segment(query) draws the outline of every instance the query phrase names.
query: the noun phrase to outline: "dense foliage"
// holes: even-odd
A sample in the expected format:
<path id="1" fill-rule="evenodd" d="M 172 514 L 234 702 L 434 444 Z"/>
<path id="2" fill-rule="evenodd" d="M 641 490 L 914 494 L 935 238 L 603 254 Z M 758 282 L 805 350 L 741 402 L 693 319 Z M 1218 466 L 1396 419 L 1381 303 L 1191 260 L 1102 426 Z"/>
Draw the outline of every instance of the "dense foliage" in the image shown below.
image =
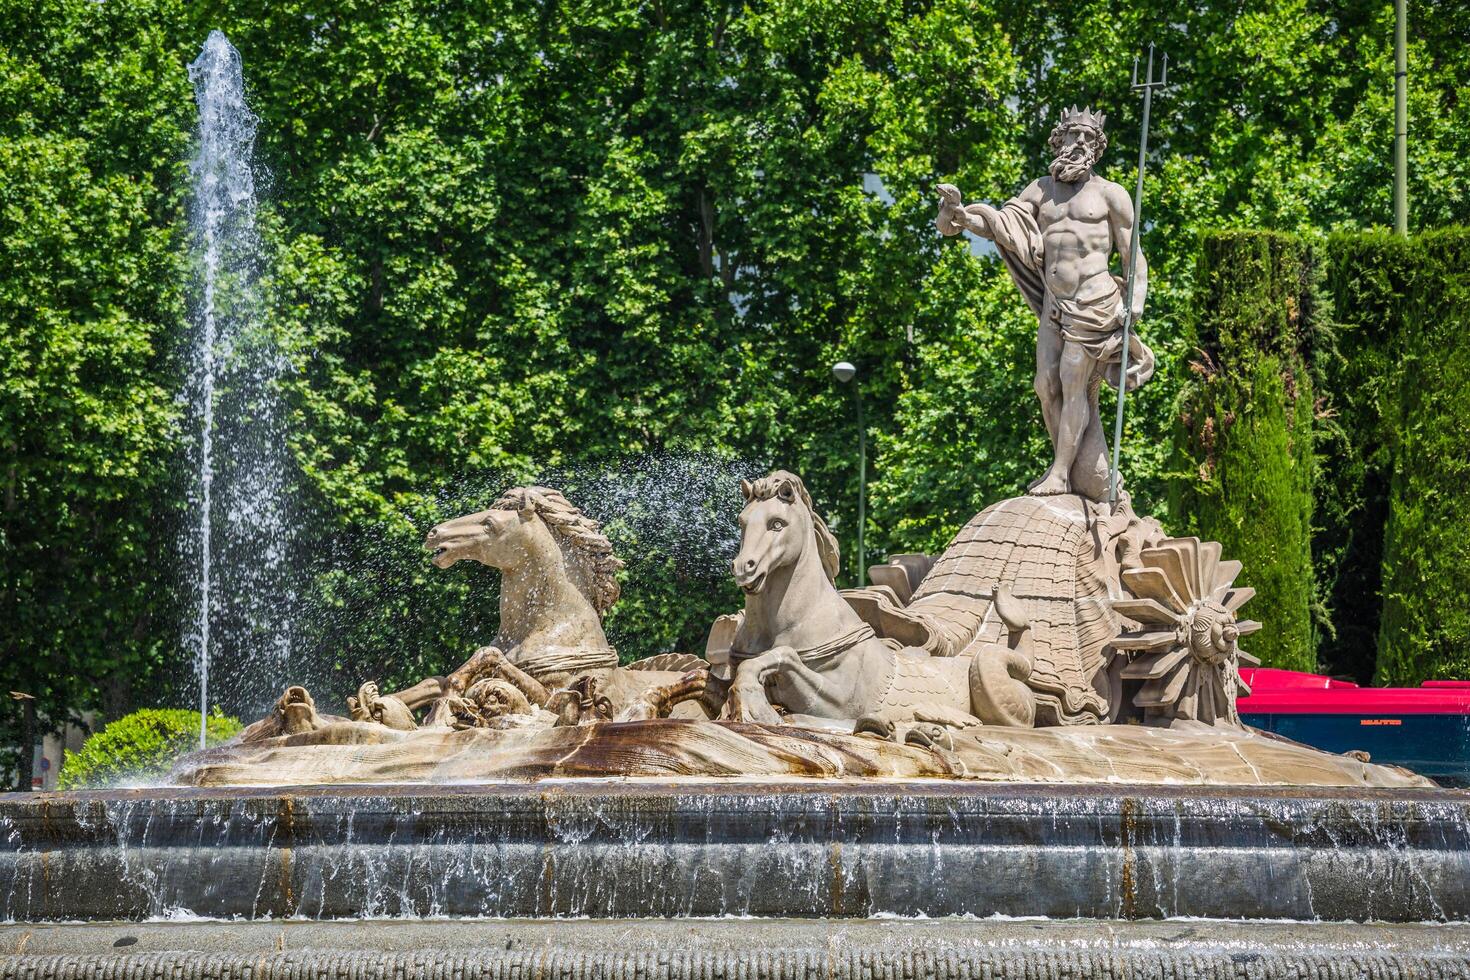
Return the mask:
<path id="1" fill-rule="evenodd" d="M 175 709 L 142 709 L 121 717 L 87 739 L 78 752 L 66 754 L 58 776 L 58 788 L 63 790 L 112 785 L 121 781 L 150 782 L 165 776 L 178 756 L 198 748 L 200 717 L 197 712 Z M 241 732 L 242 724 L 236 719 L 217 714 L 207 720 L 206 745 L 216 745 Z"/>
<path id="2" fill-rule="evenodd" d="M 289 382 L 301 514 L 299 672 L 326 700 L 367 676 L 389 683 L 440 668 L 494 632 L 494 576 L 429 569 L 416 548 L 425 525 L 530 477 L 554 480 L 611 527 L 630 576 L 608 629 L 625 654 L 698 647 L 711 616 L 737 602 L 724 577 L 735 477 L 779 463 L 802 472 L 844 543 L 853 541 L 855 471 L 852 402 L 827 371 L 842 356 L 859 364 L 871 443 L 870 553 L 937 548 L 979 505 L 1021 489 L 1045 458 L 1029 367 L 1034 326 L 999 266 L 933 233 L 934 183 L 949 179 L 977 198 L 1004 198 L 1044 167 L 1044 137 L 1062 104 L 1092 102 L 1111 118 L 1105 174 L 1131 187 L 1139 107 L 1127 84 L 1132 55 L 1149 38 L 1171 53 L 1173 86 L 1157 105 L 1144 243 L 1155 274 L 1146 331 L 1165 367 L 1133 402 L 1124 458 L 1139 507 L 1163 512 L 1173 413 L 1199 229 L 1216 224 L 1357 229 L 1390 220 L 1391 7 L 1381 2 L 1200 3 L 1183 12 L 1131 0 L 1042 5 L 1016 0 L 775 0 L 753 4 L 705 0 L 185 3 L 180 0 L 0 0 L 0 441 L 4 470 L 0 687 L 33 693 L 44 726 L 93 707 L 113 716 L 189 683 L 171 575 L 184 477 L 177 472 L 186 159 L 194 110 L 184 69 L 212 27 L 241 49 L 271 188 L 263 226 L 272 244 L 270 320 L 297 367 Z M 1418 228 L 1470 219 L 1464 188 L 1470 156 L 1470 12 L 1450 5 L 1416 23 L 1411 46 L 1411 194 Z M 24 741 L 18 713 L 0 717 L 7 745 Z"/>
<path id="3" fill-rule="evenodd" d="M 1393 471 L 1394 359 L 1391 343 L 1404 330 L 1405 302 L 1419 251 L 1413 243 L 1385 232 L 1333 235 L 1319 251 L 1325 274 L 1325 302 L 1318 304 L 1317 332 L 1326 341 L 1317 345 L 1316 374 L 1321 389 L 1331 397 L 1316 418 L 1318 472 L 1314 540 L 1315 567 L 1322 612 L 1318 660 L 1365 683 L 1374 676 L 1382 607 L 1383 537 L 1388 515 L 1388 486 Z"/>
<path id="4" fill-rule="evenodd" d="M 1312 618 L 1314 591 L 1312 544 L 1314 491 L 1313 388 L 1307 365 L 1311 357 L 1311 264 L 1305 244 L 1297 237 L 1267 231 L 1210 235 L 1202 249 L 1196 306 L 1188 345 L 1198 352 L 1187 367 L 1196 376 L 1184 384 L 1178 410 L 1181 432 L 1177 442 L 1181 471 L 1171 503 L 1179 533 L 1185 528 L 1222 543 L 1225 554 L 1245 565 L 1237 583 L 1257 589 L 1247 614 L 1269 626 L 1251 640 L 1250 651 L 1268 666 L 1310 670 L 1316 666 Z"/>

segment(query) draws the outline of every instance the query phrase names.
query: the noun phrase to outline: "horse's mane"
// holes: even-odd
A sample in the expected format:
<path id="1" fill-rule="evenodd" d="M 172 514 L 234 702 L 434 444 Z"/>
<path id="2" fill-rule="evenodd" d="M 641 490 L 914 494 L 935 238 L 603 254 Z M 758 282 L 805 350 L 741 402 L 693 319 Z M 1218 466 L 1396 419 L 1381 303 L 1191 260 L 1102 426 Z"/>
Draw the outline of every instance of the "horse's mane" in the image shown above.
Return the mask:
<path id="1" fill-rule="evenodd" d="M 621 593 L 616 574 L 625 564 L 614 555 L 611 543 L 601 531 L 601 525 L 572 504 L 557 490 L 540 486 L 528 486 L 509 489 L 491 505 L 491 509 L 520 511 L 530 507 L 542 519 L 563 551 L 575 559 L 570 565 L 575 581 L 599 614 L 604 613 L 614 605 Z"/>
<path id="2" fill-rule="evenodd" d="M 788 488 L 793 500 L 800 500 L 811 516 L 819 558 L 829 581 L 834 583 L 840 567 L 840 549 L 836 539 L 815 509 L 812 499 L 799 476 L 788 471 L 776 470 L 767 476 L 751 482 L 742 482 L 742 489 L 747 501 L 770 499 L 781 495 L 783 488 Z"/>

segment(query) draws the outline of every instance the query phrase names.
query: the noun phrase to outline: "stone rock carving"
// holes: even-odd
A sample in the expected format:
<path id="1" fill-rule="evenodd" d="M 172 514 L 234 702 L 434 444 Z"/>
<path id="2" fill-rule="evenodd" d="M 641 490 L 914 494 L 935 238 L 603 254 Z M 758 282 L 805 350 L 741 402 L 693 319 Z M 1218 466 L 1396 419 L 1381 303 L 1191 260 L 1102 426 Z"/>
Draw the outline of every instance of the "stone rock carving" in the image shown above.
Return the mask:
<path id="1" fill-rule="evenodd" d="M 1124 188 L 1093 173 L 1093 167 L 1107 147 L 1103 114 L 1074 108 L 1064 111 L 1049 140 L 1055 157 L 1049 175 L 1039 178 L 998 209 L 982 203 L 965 205 L 956 186 L 941 183 L 937 227 L 946 237 L 968 231 L 994 242 L 1016 285 L 1039 320 L 1036 388 L 1055 456 L 1049 469 L 1031 486 L 1036 495 L 1079 494 L 1094 501 L 1107 499 L 1109 470 L 1106 438 L 1098 410 L 1098 389 L 1103 380 L 1118 388 L 1122 343 L 1123 304 L 1134 220 L 1132 203 Z M 1130 391 L 1148 380 L 1154 371 L 1154 354 L 1132 332 L 1130 336 L 1127 386 Z M 1140 251 L 1132 308 L 1135 322 L 1142 313 L 1147 287 L 1147 265 Z M 1109 258 L 1115 252 L 1122 258 L 1122 277 L 1109 273 Z"/>
<path id="2" fill-rule="evenodd" d="M 984 724 L 1031 726 L 1035 705 L 1024 680 L 1032 668 L 1023 626 L 1002 642 L 957 657 L 930 657 L 924 649 L 901 649 L 882 640 L 832 585 L 838 565 L 838 545 L 817 513 L 800 478 L 784 470 L 752 483 L 741 483 L 746 502 L 740 518 L 743 539 L 733 565 L 736 581 L 746 596 L 745 609 L 729 655 L 738 665 L 730 692 L 729 713 L 736 720 L 778 724 L 782 719 L 766 695 L 767 684 L 790 721 L 845 722 L 849 726 L 868 718 L 887 724 L 924 722 L 963 728 Z"/>
<path id="3" fill-rule="evenodd" d="M 688 654 L 660 654 L 627 668 L 587 670 L 550 689 L 489 646 L 448 677 L 431 679 L 438 696 L 417 728 L 403 724 L 410 706 L 365 683 L 354 700 L 354 720 L 318 714 L 309 692 L 292 687 L 268 716 L 233 743 L 192 754 L 179 762 L 174 779 L 196 785 L 520 779 L 586 776 L 910 777 L 1025 781 L 1368 786 L 1428 785 L 1413 774 L 1255 734 L 1238 723 L 1231 701 L 1238 686 L 1236 637 L 1255 626 L 1233 618 L 1251 591 L 1232 586 L 1240 564 L 1221 560 L 1218 544 L 1163 538 L 1156 524 L 1119 513 L 1106 517 L 1080 496 L 1015 498 L 986 508 L 935 561 L 920 560 L 908 604 L 889 584 L 840 594 L 832 584 L 838 550 L 798 477 L 781 471 L 743 487 L 742 540 L 734 571 L 746 594 L 745 611 L 715 623 L 705 661 Z M 1148 725 L 1112 724 L 1124 696 L 1113 683 L 1141 685 L 1133 698 Z M 704 711 L 719 706 L 728 683 L 725 720 L 709 720 Z M 925 641 L 908 647 L 892 635 L 904 631 Z"/>
<path id="4" fill-rule="evenodd" d="M 923 745 L 926 725 L 905 726 L 916 737 L 878 738 L 791 724 L 770 725 L 670 719 L 567 727 L 527 726 L 503 729 L 434 727 L 403 733 L 379 725 L 343 722 L 298 735 L 251 743 L 236 742 L 192 753 L 179 761 L 171 777 L 175 783 L 203 786 L 276 786 L 292 784 L 404 781 L 421 783 L 515 781 L 592 776 L 661 778 L 702 777 L 863 779 L 940 778 L 996 782 L 1371 787 L 1433 785 L 1415 774 L 1227 726 L 1204 733 L 1139 725 L 1100 725 L 1032 729 L 1005 727 L 943 731 L 935 744 Z"/>
<path id="5" fill-rule="evenodd" d="M 424 543 L 436 566 L 446 569 L 467 558 L 502 571 L 499 632 L 492 642 L 448 679 L 429 678 L 397 696 L 412 708 L 437 698 L 463 697 L 478 677 L 499 677 L 524 694 L 532 706 L 545 706 L 566 725 L 610 720 L 626 707 L 641 716 L 660 717 L 689 701 L 688 717 L 704 717 L 709 713 L 697 706 L 705 687 L 686 680 L 687 671 L 709 667 L 697 658 L 667 655 L 619 669 L 617 655 L 604 634 L 600 619 L 620 596 L 616 573 L 623 565 L 599 525 L 553 488 L 530 486 L 507 490 L 488 510 L 441 523 L 429 532 Z M 454 717 L 462 724 L 508 713 L 502 704 L 492 716 L 456 701 Z M 564 688 L 576 694 L 557 696 Z"/>
<path id="6" fill-rule="evenodd" d="M 881 618 L 883 635 L 896 635 L 940 658 L 976 656 L 1006 643 L 1020 621 L 1025 623 L 1031 669 L 1024 678 L 1035 704 L 1036 725 L 1091 724 L 1108 719 L 1108 682 L 1102 673 L 1112 656 L 1108 645 L 1119 629 L 1109 599 L 1119 593 L 1108 577 L 1107 542 L 1088 502 L 1074 495 L 1048 497 L 1017 497 L 988 507 L 962 527 L 919 584 L 907 606 Z"/>
<path id="7" fill-rule="evenodd" d="M 708 703 L 708 663 L 686 654 L 661 654 L 621 669 L 601 627 L 601 616 L 618 598 L 617 570 L 623 566 L 598 526 L 557 491 L 543 487 L 521 487 L 505 492 L 489 510 L 442 523 L 429 532 L 424 545 L 440 569 L 468 558 L 503 571 L 500 628 L 494 644 L 480 648 L 452 674 L 427 678 L 397 694 L 383 695 L 374 681 L 365 682 L 348 702 L 351 722 L 394 730 L 544 727 L 681 716 L 703 718 L 719 711 L 722 702 Z M 240 741 L 260 742 L 328 727 L 350 719 L 317 715 L 311 694 L 299 686 L 289 688 L 267 717 L 247 728 Z M 350 743 L 364 736 L 341 730 L 332 736 Z M 426 708 L 421 724 L 414 715 Z"/>
<path id="8" fill-rule="evenodd" d="M 1253 589 L 1232 587 L 1242 567 L 1238 561 L 1220 561 L 1220 544 L 1185 538 L 1167 540 L 1140 553 L 1141 567 L 1122 571 L 1123 584 L 1134 597 L 1113 602 L 1113 611 L 1140 625 L 1124 630 L 1111 644 L 1133 658 L 1121 672 L 1122 679 L 1143 682 L 1132 703 L 1143 710 L 1146 723 L 1168 726 L 1184 720 L 1214 725 L 1240 725 L 1235 699 L 1250 692 L 1239 672 L 1240 662 L 1259 664 L 1258 660 L 1237 647 L 1238 638 L 1261 629 L 1260 622 L 1236 619 L 1236 612 L 1255 594 Z"/>
<path id="9" fill-rule="evenodd" d="M 418 726 L 412 712 L 402 700 L 396 697 L 381 695 L 376 682 L 368 681 L 361 685 L 356 696 L 347 698 L 350 716 L 355 721 L 375 722 L 396 730 L 411 731 Z"/>
<path id="10" fill-rule="evenodd" d="M 678 704 L 699 699 L 704 695 L 709 678 L 708 668 L 699 668 L 688 671 L 673 681 L 646 688 L 617 713 L 615 720 L 621 722 L 648 720 L 668 717 Z"/>

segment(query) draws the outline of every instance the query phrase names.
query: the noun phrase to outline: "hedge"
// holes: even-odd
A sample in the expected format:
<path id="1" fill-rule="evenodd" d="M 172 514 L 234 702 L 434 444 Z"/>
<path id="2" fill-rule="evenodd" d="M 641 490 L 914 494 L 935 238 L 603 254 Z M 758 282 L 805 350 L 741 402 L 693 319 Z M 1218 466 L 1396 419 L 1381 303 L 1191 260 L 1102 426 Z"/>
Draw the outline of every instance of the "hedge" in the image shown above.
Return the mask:
<path id="1" fill-rule="evenodd" d="M 1171 503 L 1190 531 L 1222 541 L 1227 554 L 1246 563 L 1240 580 L 1259 589 L 1248 613 L 1268 627 L 1250 647 L 1273 666 L 1321 669 L 1383 684 L 1414 685 L 1427 678 L 1470 678 L 1470 438 L 1470 229 L 1449 229 L 1410 239 L 1379 233 L 1335 235 L 1315 245 L 1293 235 L 1254 231 L 1216 232 L 1203 238 L 1191 344 L 1197 352 L 1181 388 Z"/>
<path id="2" fill-rule="evenodd" d="M 1414 239 L 1412 277 L 1405 286 L 1403 324 L 1389 345 L 1394 371 L 1391 425 L 1393 464 L 1383 556 L 1383 600 L 1376 679 L 1385 684 L 1414 684 L 1425 678 L 1470 678 L 1470 437 L 1470 229 L 1450 229 Z"/>
<path id="3" fill-rule="evenodd" d="M 1211 234 L 1202 243 L 1189 347 L 1197 351 L 1179 398 L 1175 477 L 1171 485 L 1171 512 L 1195 534 L 1221 542 L 1224 556 L 1244 563 L 1238 583 L 1258 590 L 1244 614 L 1267 625 L 1251 642 L 1248 649 L 1269 666 L 1308 670 L 1316 666 L 1313 624 L 1314 576 L 1312 563 L 1313 473 L 1313 395 L 1306 363 L 1311 349 L 1309 324 L 1312 306 L 1310 249 L 1297 237 L 1271 232 L 1243 231 Z"/>
<path id="4" fill-rule="evenodd" d="M 1391 426 L 1384 421 L 1392 412 L 1394 375 L 1389 345 L 1402 325 L 1405 298 L 1418 250 L 1406 239 L 1386 232 L 1334 235 L 1327 241 L 1325 267 L 1332 322 L 1317 324 L 1319 334 L 1330 328 L 1332 345 L 1319 345 L 1315 371 L 1323 404 L 1317 423 L 1318 471 L 1316 494 L 1317 529 L 1314 535 L 1314 561 L 1326 626 L 1319 643 L 1318 658 L 1333 671 L 1365 683 L 1373 680 L 1380 626 L 1384 526 L 1388 518 L 1388 489 L 1393 470 Z"/>

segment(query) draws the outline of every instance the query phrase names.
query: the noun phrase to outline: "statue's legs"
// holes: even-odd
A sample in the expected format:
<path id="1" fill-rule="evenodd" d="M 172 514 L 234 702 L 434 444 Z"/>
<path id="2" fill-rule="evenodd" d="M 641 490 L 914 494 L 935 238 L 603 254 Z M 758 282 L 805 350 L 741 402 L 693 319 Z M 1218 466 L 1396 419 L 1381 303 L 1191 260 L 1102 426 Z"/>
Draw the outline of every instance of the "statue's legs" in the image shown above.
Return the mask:
<path id="1" fill-rule="evenodd" d="M 1044 422 L 1050 438 L 1055 445 L 1058 423 L 1062 408 L 1063 395 L 1059 373 L 1063 344 L 1059 323 L 1054 315 L 1051 298 L 1048 293 L 1040 316 L 1036 355 L 1037 367 L 1035 379 L 1035 388 L 1040 404 Z"/>
<path id="2" fill-rule="evenodd" d="M 1089 388 L 1095 368 L 1093 358 L 1081 344 L 1063 341 L 1057 375 L 1061 403 L 1053 432 L 1054 462 L 1042 480 L 1030 490 L 1034 495 L 1055 495 L 1073 492 L 1071 477 L 1072 468 L 1089 422 L 1090 409 Z"/>

